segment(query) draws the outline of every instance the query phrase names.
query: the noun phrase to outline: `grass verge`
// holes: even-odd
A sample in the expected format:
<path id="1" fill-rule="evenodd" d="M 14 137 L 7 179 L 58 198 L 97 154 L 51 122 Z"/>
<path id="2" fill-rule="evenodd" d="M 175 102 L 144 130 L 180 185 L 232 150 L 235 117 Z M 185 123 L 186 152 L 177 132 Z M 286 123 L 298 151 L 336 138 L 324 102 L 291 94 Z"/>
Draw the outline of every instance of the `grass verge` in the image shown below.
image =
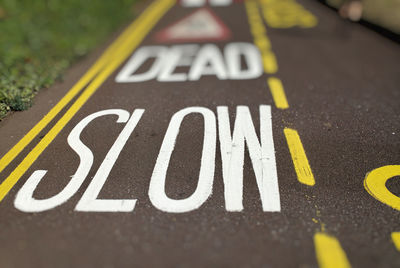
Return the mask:
<path id="1" fill-rule="evenodd" d="M 24 110 L 31 106 L 33 98 L 40 89 L 46 88 L 53 84 L 56 80 L 61 78 L 63 71 L 75 61 L 86 54 L 92 49 L 105 40 L 110 33 L 133 17 L 133 5 L 137 0 L 115 0 L 109 1 L 95 0 L 91 1 L 73 0 L 42 0 L 38 1 L 26 0 L 0 0 L 0 120 L 4 118 L 8 112 Z"/>

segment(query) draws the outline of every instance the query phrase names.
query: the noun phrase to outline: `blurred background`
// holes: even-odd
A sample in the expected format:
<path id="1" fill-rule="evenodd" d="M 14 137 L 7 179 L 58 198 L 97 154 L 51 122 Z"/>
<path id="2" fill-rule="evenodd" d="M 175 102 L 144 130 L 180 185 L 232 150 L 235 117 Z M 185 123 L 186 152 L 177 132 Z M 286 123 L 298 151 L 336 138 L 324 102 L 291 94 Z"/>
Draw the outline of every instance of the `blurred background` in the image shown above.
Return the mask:
<path id="1" fill-rule="evenodd" d="M 344 10 L 347 7 L 353 3 L 356 2 L 360 3 L 361 18 L 363 20 L 370 23 L 392 32 L 395 36 L 400 34 L 400 0 L 339 0 L 324 0 L 321 2 L 324 2 L 332 7 Z M 347 10 L 347 15 L 349 15 L 350 10 Z"/>
<path id="2" fill-rule="evenodd" d="M 26 110 L 32 103 L 32 98 L 40 89 L 47 88 L 57 79 L 62 79 L 62 72 L 78 59 L 106 40 L 112 32 L 119 29 L 134 17 L 139 3 L 147 4 L 146 0 L 119 0 L 105 1 L 95 0 L 91 1 L 71 0 L 0 0 L 0 121 L 11 111 Z M 398 40 L 400 32 L 400 0 L 318 0 L 323 4 L 329 5 L 333 8 L 332 12 L 336 12 L 345 19 L 353 21 L 358 21 L 394 40 Z"/>

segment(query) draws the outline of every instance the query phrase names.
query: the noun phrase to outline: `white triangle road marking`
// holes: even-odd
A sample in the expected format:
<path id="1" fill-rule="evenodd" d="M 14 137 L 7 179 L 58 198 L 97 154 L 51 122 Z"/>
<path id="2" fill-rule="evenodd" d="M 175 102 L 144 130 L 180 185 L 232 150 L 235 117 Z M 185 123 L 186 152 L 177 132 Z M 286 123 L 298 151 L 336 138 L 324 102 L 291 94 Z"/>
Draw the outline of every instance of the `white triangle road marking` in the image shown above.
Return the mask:
<path id="1" fill-rule="evenodd" d="M 203 8 L 196 11 L 187 17 L 181 20 L 176 23 L 169 26 L 160 32 L 155 35 L 157 39 L 162 42 L 180 41 L 209 40 L 223 40 L 230 36 L 230 32 L 224 24 L 208 9 Z"/>

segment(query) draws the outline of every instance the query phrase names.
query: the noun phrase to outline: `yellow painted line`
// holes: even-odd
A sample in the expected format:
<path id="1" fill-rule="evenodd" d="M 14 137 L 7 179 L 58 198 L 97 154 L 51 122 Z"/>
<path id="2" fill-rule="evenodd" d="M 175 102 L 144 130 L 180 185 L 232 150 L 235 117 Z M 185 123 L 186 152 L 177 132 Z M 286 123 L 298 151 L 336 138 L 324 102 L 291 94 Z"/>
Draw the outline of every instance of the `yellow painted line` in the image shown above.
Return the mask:
<path id="1" fill-rule="evenodd" d="M 267 38 L 263 35 L 258 35 L 254 37 L 254 42 L 256 45 L 260 50 L 260 51 L 269 50 L 271 48 L 271 44 L 268 38 Z"/>
<path id="2" fill-rule="evenodd" d="M 269 77 L 267 81 L 272 95 L 275 103 L 276 107 L 280 109 L 285 109 L 289 108 L 289 106 L 284 89 L 281 80 L 275 77 Z"/>
<path id="3" fill-rule="evenodd" d="M 386 182 L 391 178 L 396 176 L 400 176 L 400 165 L 388 165 L 375 169 L 368 173 L 364 181 L 364 187 L 370 195 L 379 201 L 397 210 L 400 210 L 400 198 L 389 191 L 386 186 Z"/>
<path id="4" fill-rule="evenodd" d="M 307 28 L 315 27 L 318 23 L 318 19 L 310 12 L 297 2 L 293 0 L 279 0 L 269 1 L 261 0 L 260 2 L 261 4 L 265 21 L 270 27 L 275 28 L 290 28 L 298 26 L 298 27 Z"/>
<path id="5" fill-rule="evenodd" d="M 270 74 L 275 74 L 278 70 L 278 66 L 277 61 L 275 55 L 272 51 L 270 42 L 266 34 L 266 29 L 263 23 L 263 21 L 259 11 L 257 2 L 250 0 L 246 0 L 245 3 L 246 10 L 250 26 L 250 30 L 254 38 L 254 42 L 259 49 L 262 57 L 262 60 L 265 73 Z"/>
<path id="6" fill-rule="evenodd" d="M 175 4 L 175 0 L 158 0 L 151 4 L 134 22 L 133 30 L 127 38 L 115 52 L 113 57 L 104 69 L 94 79 L 83 92 L 82 94 L 68 110 L 63 116 L 44 137 L 32 150 L 10 175 L 0 184 L 0 201 L 1 201 L 40 155 L 60 132 L 63 128 L 102 84 L 132 52 L 141 42 L 152 28 L 165 13 Z"/>
<path id="7" fill-rule="evenodd" d="M 15 145 L 0 159 L 0 172 L 2 172 L 15 157 L 36 137 L 54 118 L 79 92 L 83 89 L 92 78 L 96 75 L 103 64 L 104 58 L 99 59 L 69 91 L 40 121 Z"/>
<path id="8" fill-rule="evenodd" d="M 397 250 L 400 252 L 400 232 L 392 232 L 391 237 L 394 244 Z"/>
<path id="9" fill-rule="evenodd" d="M 299 182 L 307 185 L 311 186 L 315 185 L 315 180 L 310 166 L 303 146 L 298 133 L 295 129 L 285 128 L 284 132 L 288 145 L 297 176 Z"/>
<path id="10" fill-rule="evenodd" d="M 122 33 L 106 50 L 101 56 L 79 80 L 57 104 L 13 147 L 0 159 L 0 171 L 1 173 L 35 137 L 49 124 L 66 105 L 68 105 L 73 98 L 102 70 L 113 57 L 115 53 L 119 48 L 134 31 L 137 23 L 133 22 Z"/>
<path id="11" fill-rule="evenodd" d="M 262 59 L 263 63 L 264 71 L 269 74 L 273 74 L 277 72 L 278 71 L 278 67 L 276 58 L 273 52 L 269 51 L 262 51 Z"/>
<path id="12" fill-rule="evenodd" d="M 314 242 L 317 260 L 320 268 L 350 268 L 351 266 L 347 258 L 346 254 L 342 248 L 338 240 L 334 237 L 325 233 L 319 232 L 314 235 Z"/>
<path id="13" fill-rule="evenodd" d="M 266 30 L 262 23 L 262 22 L 251 20 L 251 33 L 255 36 L 265 36 L 266 32 Z"/>

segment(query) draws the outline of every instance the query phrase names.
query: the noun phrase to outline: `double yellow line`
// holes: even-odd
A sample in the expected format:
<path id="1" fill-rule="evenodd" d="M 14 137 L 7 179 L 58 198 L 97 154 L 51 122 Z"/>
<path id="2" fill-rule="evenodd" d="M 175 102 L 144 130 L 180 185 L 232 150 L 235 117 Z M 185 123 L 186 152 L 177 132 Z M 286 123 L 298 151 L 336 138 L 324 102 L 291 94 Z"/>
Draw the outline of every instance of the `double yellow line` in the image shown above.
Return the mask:
<path id="1" fill-rule="evenodd" d="M 175 3 L 176 0 L 157 0 L 150 5 L 106 50 L 102 55 L 82 77 L 70 90 L 50 111 L 45 117 L 41 120 L 6 154 L 0 160 L 0 172 L 2 172 L 18 155 L 71 101 L 76 96 L 87 86 L 83 92 L 62 117 L 30 152 L 14 170 L 0 185 L 0 202 L 47 147 L 61 131 L 64 127 L 102 84 L 138 46 L 154 26 Z"/>

